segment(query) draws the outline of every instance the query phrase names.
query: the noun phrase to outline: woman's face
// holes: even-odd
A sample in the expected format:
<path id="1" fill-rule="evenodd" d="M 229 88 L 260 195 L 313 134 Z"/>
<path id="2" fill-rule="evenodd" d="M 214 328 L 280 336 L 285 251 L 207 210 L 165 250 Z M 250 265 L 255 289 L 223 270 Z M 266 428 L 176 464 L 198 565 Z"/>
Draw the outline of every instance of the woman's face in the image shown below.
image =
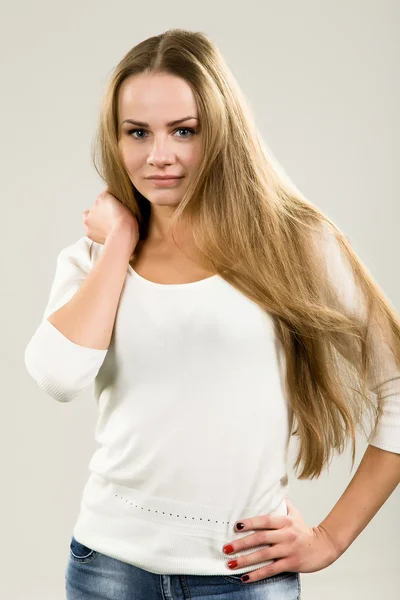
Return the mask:
<path id="1" fill-rule="evenodd" d="M 119 130 L 119 150 L 131 181 L 138 191 L 153 204 L 163 206 L 176 206 L 182 198 L 190 178 L 200 164 L 201 150 L 198 115 L 195 100 L 190 86 L 182 79 L 173 75 L 164 74 L 140 74 L 129 77 L 122 83 L 118 100 Z M 161 185 L 154 179 L 148 179 L 154 175 L 176 175 L 181 177 Z M 180 120 L 174 124 L 169 123 Z"/>

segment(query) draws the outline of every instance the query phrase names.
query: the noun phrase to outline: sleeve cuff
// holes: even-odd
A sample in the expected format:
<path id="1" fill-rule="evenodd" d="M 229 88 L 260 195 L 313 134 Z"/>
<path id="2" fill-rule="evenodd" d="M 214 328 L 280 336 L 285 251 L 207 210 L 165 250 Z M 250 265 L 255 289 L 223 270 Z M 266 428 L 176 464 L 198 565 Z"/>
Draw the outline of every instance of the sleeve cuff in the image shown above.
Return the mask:
<path id="1" fill-rule="evenodd" d="M 67 338 L 51 323 L 46 319 L 44 319 L 30 341 L 25 351 L 25 362 L 27 370 L 36 381 L 41 389 L 60 402 L 69 402 L 93 382 L 106 356 L 108 349 L 98 349 L 80 346 Z"/>

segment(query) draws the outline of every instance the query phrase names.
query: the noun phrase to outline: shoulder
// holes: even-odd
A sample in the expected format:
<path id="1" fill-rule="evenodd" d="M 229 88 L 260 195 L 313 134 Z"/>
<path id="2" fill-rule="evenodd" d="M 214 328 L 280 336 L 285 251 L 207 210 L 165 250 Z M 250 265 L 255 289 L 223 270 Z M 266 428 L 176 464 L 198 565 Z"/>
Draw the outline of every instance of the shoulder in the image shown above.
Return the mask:
<path id="1" fill-rule="evenodd" d="M 328 221 L 321 221 L 318 225 L 316 229 L 312 231 L 311 239 L 317 250 L 317 256 L 328 270 L 337 271 L 351 271 L 350 263 L 345 249 L 351 247 L 349 239 L 336 225 L 332 224 Z"/>
<path id="2" fill-rule="evenodd" d="M 75 265 L 88 272 L 91 268 L 92 264 L 92 246 L 94 242 L 86 236 L 83 236 L 76 241 L 62 248 L 58 254 L 57 263 L 62 264 Z"/>

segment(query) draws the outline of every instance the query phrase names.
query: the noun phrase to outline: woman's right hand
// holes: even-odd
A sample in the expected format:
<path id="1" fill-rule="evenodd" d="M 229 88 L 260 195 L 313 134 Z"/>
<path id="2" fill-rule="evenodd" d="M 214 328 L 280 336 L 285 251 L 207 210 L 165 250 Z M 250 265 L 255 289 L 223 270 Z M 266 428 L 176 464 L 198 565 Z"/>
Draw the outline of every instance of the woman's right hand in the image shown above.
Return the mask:
<path id="1" fill-rule="evenodd" d="M 111 231 L 117 227 L 129 225 L 133 229 L 136 241 L 135 247 L 139 239 L 139 228 L 137 219 L 131 211 L 114 196 L 109 192 L 108 188 L 98 195 L 92 207 L 88 210 L 83 211 L 82 216 L 86 231 L 86 236 L 93 241 L 103 245 Z"/>

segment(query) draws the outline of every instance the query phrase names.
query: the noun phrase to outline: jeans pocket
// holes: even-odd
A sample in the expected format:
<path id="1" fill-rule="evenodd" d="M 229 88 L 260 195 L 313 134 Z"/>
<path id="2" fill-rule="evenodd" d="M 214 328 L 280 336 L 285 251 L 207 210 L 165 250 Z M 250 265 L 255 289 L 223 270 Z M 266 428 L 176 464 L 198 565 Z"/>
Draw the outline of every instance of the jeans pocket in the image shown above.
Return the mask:
<path id="1" fill-rule="evenodd" d="M 85 563 L 93 561 L 99 554 L 99 552 L 93 549 L 92 549 L 78 541 L 73 535 L 70 544 L 70 556 L 73 561 L 81 563 Z"/>

